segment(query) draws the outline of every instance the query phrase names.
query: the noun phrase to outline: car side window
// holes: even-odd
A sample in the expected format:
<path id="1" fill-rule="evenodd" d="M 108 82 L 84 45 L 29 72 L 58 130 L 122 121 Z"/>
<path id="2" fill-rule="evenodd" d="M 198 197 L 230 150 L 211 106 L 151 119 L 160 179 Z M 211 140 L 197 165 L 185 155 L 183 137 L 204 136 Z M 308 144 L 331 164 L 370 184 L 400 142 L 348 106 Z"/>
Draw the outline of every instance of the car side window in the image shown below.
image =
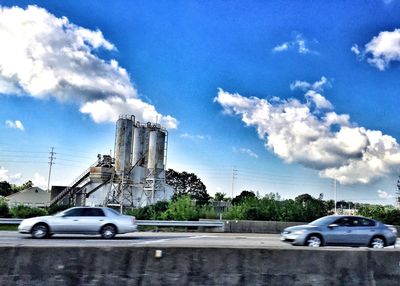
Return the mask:
<path id="1" fill-rule="evenodd" d="M 334 223 L 337 224 L 340 226 L 351 226 L 351 222 L 349 218 L 348 217 L 344 217 L 339 219 Z"/>
<path id="2" fill-rule="evenodd" d="M 69 210 L 65 212 L 63 216 L 66 217 L 77 216 L 81 216 L 82 214 L 82 209 L 80 208 L 76 208 Z"/>
<path id="3" fill-rule="evenodd" d="M 105 216 L 103 211 L 101 209 L 95 208 L 86 208 L 88 209 L 83 209 L 83 216 Z"/>
<path id="4" fill-rule="evenodd" d="M 375 226 L 375 222 L 371 220 L 363 218 L 360 218 L 360 226 Z"/>

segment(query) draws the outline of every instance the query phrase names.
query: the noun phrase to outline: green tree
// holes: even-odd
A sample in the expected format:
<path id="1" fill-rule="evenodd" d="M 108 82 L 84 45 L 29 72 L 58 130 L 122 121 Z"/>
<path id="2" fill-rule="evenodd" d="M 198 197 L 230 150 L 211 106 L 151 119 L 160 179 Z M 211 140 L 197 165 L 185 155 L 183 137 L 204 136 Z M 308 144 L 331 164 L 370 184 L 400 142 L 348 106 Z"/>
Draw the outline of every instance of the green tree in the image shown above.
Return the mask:
<path id="1" fill-rule="evenodd" d="M 228 198 L 226 198 L 226 194 L 221 192 L 216 192 L 214 196 L 214 200 L 217 201 L 228 201 Z"/>
<path id="2" fill-rule="evenodd" d="M 0 184 L 0 195 L 6 197 L 12 194 L 13 194 L 12 186 L 6 181 L 1 181 Z"/>
<path id="3" fill-rule="evenodd" d="M 252 191 L 243 190 L 239 195 L 232 199 L 232 203 L 233 205 L 242 203 L 243 202 L 247 199 L 250 198 L 255 198 L 256 196 L 254 192 Z"/>
<path id="4" fill-rule="evenodd" d="M 11 185 L 13 192 L 14 193 L 18 192 L 31 188 L 33 186 L 33 182 L 30 180 L 25 183 L 19 186 L 12 184 L 14 185 Z"/>
<path id="5" fill-rule="evenodd" d="M 196 175 L 192 173 L 182 172 L 178 172 L 172 169 L 168 169 L 166 175 L 166 183 L 171 186 L 175 188 L 173 199 L 174 200 L 182 196 L 189 195 L 191 199 L 195 200 L 200 205 L 207 204 L 210 198 L 209 194 L 207 192 L 206 187 L 200 179 Z"/>

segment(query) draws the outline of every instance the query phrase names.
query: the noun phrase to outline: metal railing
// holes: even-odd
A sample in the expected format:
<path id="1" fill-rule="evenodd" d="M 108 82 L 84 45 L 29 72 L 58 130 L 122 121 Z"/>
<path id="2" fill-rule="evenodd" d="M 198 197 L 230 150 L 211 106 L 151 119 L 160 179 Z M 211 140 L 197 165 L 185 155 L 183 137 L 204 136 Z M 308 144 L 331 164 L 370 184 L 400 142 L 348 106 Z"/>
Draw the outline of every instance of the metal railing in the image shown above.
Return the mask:
<path id="1" fill-rule="evenodd" d="M 209 220 L 211 221 L 172 221 L 152 220 L 138 220 L 136 221 L 138 226 L 145 226 L 168 227 L 224 227 L 224 221 L 215 220 L 215 221 Z M 19 225 L 22 220 L 23 219 L 13 218 L 0 218 L 0 225 Z"/>

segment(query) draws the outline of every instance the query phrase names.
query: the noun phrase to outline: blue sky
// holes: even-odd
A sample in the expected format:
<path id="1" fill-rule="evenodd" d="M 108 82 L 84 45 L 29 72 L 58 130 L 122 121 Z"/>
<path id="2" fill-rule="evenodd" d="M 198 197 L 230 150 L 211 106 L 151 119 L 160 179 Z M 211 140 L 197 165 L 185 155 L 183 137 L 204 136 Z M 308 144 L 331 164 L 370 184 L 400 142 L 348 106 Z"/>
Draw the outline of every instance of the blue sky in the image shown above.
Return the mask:
<path id="1" fill-rule="evenodd" d="M 39 185 L 47 184 L 48 150 L 54 145 L 56 153 L 52 184 L 67 184 L 94 162 L 98 153 L 107 154 L 114 148 L 115 116 L 122 112 L 134 113 L 140 120 L 160 121 L 169 131 L 168 168 L 196 173 L 205 183 L 210 194 L 220 191 L 231 195 L 232 168 L 237 169 L 234 184 L 234 195 L 245 189 L 261 193 L 278 192 L 283 198 L 291 198 L 306 192 L 316 196 L 322 192 L 327 200 L 333 196 L 333 177 L 338 179 L 338 199 L 387 204 L 394 204 L 395 187 L 400 165 L 399 128 L 399 87 L 400 33 L 400 1 L 377 1 L 51 1 L 2 1 L 0 41 L 9 44 L 0 49 L 0 135 L 0 178 L 19 183 L 32 179 Z"/>

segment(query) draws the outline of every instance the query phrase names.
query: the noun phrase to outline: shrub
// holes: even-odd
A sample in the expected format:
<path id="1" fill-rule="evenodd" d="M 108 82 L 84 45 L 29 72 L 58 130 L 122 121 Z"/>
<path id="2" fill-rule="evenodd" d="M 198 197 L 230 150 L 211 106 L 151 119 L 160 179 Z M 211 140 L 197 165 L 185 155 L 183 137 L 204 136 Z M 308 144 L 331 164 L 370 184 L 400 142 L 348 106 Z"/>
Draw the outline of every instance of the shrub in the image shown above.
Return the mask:
<path id="1" fill-rule="evenodd" d="M 9 208 L 7 202 L 4 200 L 6 199 L 0 198 L 0 217 L 9 217 L 10 213 L 9 215 Z"/>
<path id="2" fill-rule="evenodd" d="M 10 212 L 14 218 L 28 218 L 32 217 L 41 216 L 47 215 L 47 211 L 44 209 L 38 208 L 34 208 L 27 206 L 21 205 L 17 205 L 19 206 L 13 207 L 11 208 Z"/>
<path id="3" fill-rule="evenodd" d="M 169 203 L 166 201 L 160 201 L 152 205 L 143 207 L 129 210 L 125 213 L 128 215 L 131 215 L 136 217 L 136 219 L 145 220 L 154 220 L 161 219 L 161 214 L 167 210 L 168 208 Z"/>
<path id="4" fill-rule="evenodd" d="M 189 196 L 182 196 L 177 199 L 169 203 L 168 208 L 164 213 L 163 211 L 162 216 L 161 214 L 162 219 L 171 220 L 179 220 L 183 221 L 190 220 L 198 220 L 199 216 L 198 217 L 198 212 L 195 205 L 194 206 Z"/>

